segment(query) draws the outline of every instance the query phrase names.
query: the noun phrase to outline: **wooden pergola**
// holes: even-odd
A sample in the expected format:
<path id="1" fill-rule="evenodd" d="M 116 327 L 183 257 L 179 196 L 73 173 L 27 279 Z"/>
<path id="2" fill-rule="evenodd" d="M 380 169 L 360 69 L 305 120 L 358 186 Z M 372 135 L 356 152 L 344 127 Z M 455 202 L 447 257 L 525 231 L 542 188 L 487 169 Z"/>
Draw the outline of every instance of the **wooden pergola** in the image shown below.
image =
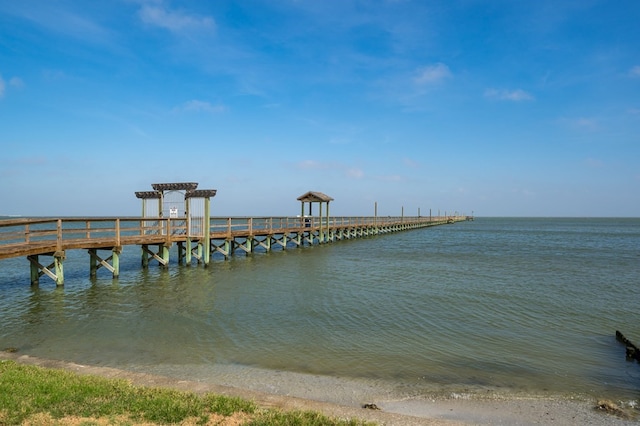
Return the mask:
<path id="1" fill-rule="evenodd" d="M 326 242 L 329 232 L 330 216 L 329 203 L 335 199 L 323 193 L 315 191 L 309 191 L 296 199 L 301 202 L 301 220 L 306 224 L 306 217 L 310 218 L 313 223 L 313 203 L 318 203 L 319 207 L 319 214 L 318 219 L 319 233 L 318 235 L 320 242 Z M 305 217 L 305 204 L 308 203 L 308 215 Z M 323 217 L 323 205 L 326 204 L 326 216 Z"/>
<path id="2" fill-rule="evenodd" d="M 197 189 L 199 183 L 191 182 L 180 182 L 176 183 L 156 183 L 152 184 L 153 191 L 141 191 L 135 192 L 136 197 L 142 200 L 142 218 L 157 216 L 161 218 L 166 217 L 165 213 L 169 213 L 169 219 L 184 219 L 186 223 L 187 238 L 186 243 L 186 253 L 183 247 L 179 244 L 179 258 L 185 257 L 186 261 L 190 264 L 192 254 L 207 266 L 210 260 L 210 199 L 216 195 L 217 189 Z M 168 263 L 169 247 L 163 246 L 159 247 L 163 255 L 159 260 L 162 264 Z M 143 245 L 143 264 L 146 263 L 146 253 L 154 255 Z M 146 201 L 157 199 L 157 205 L 148 205 Z M 192 240 L 197 242 L 196 249 L 192 248 Z M 193 200 L 200 200 L 196 205 L 192 204 Z"/>

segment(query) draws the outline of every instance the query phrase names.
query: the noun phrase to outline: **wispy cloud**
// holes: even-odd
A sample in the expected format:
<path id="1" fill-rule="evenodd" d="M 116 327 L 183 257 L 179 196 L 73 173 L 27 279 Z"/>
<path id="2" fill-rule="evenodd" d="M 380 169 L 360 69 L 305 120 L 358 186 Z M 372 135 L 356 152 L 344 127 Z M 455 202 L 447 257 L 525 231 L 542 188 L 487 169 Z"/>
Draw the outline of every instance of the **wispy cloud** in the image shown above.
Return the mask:
<path id="1" fill-rule="evenodd" d="M 364 172 L 362 169 L 358 168 L 350 168 L 346 170 L 346 175 L 348 178 L 357 179 L 362 179 L 364 176 Z"/>
<path id="2" fill-rule="evenodd" d="M 332 167 L 327 163 L 324 163 L 313 160 L 305 160 L 301 161 L 296 164 L 296 168 L 303 170 L 319 170 L 328 169 Z"/>
<path id="3" fill-rule="evenodd" d="M 18 77 L 12 77 L 9 81 L 9 85 L 16 88 L 20 88 L 24 87 L 24 83 L 22 79 Z"/>
<path id="4" fill-rule="evenodd" d="M 401 182 L 405 180 L 404 176 L 398 175 L 382 175 L 377 177 L 377 180 L 387 182 Z"/>
<path id="5" fill-rule="evenodd" d="M 163 28 L 175 33 L 179 33 L 184 31 L 215 30 L 216 26 L 214 19 L 208 16 L 203 16 L 188 14 L 182 11 L 170 10 L 160 3 L 144 3 L 139 12 L 140 19 L 147 24 Z"/>
<path id="6" fill-rule="evenodd" d="M 573 129 L 583 131 L 587 131 L 589 132 L 598 130 L 599 126 L 597 120 L 592 118 L 579 117 L 577 118 L 563 118 L 559 121 Z"/>
<path id="7" fill-rule="evenodd" d="M 638 65 L 633 67 L 632 67 L 629 72 L 629 76 L 637 78 L 640 78 L 640 65 Z"/>
<path id="8" fill-rule="evenodd" d="M 517 102 L 533 100 L 534 98 L 531 94 L 521 89 L 511 90 L 490 88 L 485 90 L 484 95 L 486 98 L 498 100 L 511 101 Z"/>
<path id="9" fill-rule="evenodd" d="M 0 76 L 0 98 L 4 97 L 5 94 L 8 86 L 11 87 L 16 88 L 18 89 L 23 87 L 24 85 L 23 80 L 18 77 L 14 77 L 10 78 L 7 86 L 7 83 L 2 76 L 1 74 Z"/>
<path id="10" fill-rule="evenodd" d="M 403 162 L 406 167 L 413 168 L 420 168 L 420 163 L 416 162 L 416 161 L 409 158 L 405 158 L 404 160 L 403 158 Z"/>
<path id="11" fill-rule="evenodd" d="M 71 10 L 71 7 L 65 7 L 57 2 L 48 2 L 36 2 L 37 6 L 32 2 L 7 2 L 6 8 L 2 8 L 4 13 L 8 13 L 20 19 L 27 20 L 38 26 L 51 32 L 73 38 L 79 41 L 87 43 L 106 44 L 111 44 L 113 40 L 113 33 L 107 28 L 102 26 L 95 20 L 93 20 L 84 13 L 77 11 Z"/>
<path id="12" fill-rule="evenodd" d="M 603 167 L 604 163 L 600 160 L 592 158 L 588 158 L 584 160 L 584 162 L 585 166 L 592 169 L 598 169 Z"/>
<path id="13" fill-rule="evenodd" d="M 431 85 L 438 84 L 442 82 L 447 79 L 452 77 L 452 74 L 448 66 L 442 63 L 436 63 L 436 64 L 423 67 L 418 70 L 414 78 L 414 82 L 419 85 Z"/>
<path id="14" fill-rule="evenodd" d="M 215 114 L 224 112 L 228 109 L 224 105 L 218 104 L 213 104 L 209 102 L 205 101 L 197 100 L 191 100 L 182 104 L 175 109 L 175 111 L 196 112 L 203 112 Z"/>
<path id="15" fill-rule="evenodd" d="M 365 177 L 365 172 L 360 168 L 334 162 L 321 162 L 314 160 L 304 160 L 297 163 L 295 167 L 300 170 L 305 170 L 326 171 L 337 172 L 350 179 L 361 179 Z"/>

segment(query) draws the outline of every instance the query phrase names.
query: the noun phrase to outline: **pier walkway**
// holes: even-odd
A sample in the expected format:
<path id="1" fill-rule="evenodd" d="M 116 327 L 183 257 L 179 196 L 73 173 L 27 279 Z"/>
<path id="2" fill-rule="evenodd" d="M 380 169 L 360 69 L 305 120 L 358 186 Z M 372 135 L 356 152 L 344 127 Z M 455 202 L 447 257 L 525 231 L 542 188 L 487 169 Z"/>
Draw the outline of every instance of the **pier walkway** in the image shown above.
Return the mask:
<path id="1" fill-rule="evenodd" d="M 119 276 L 119 258 L 123 246 L 134 245 L 141 247 L 143 268 L 149 265 L 149 261 L 154 260 L 164 267 L 169 265 L 169 250 L 176 243 L 178 250 L 178 262 L 209 264 L 211 254 L 218 253 L 227 258 L 237 252 L 248 254 L 258 251 L 265 252 L 365 237 L 431 226 L 448 224 L 471 219 L 465 216 L 417 217 L 234 217 L 230 218 L 212 217 L 208 220 L 188 216 L 183 218 L 151 217 L 121 217 L 50 218 L 10 219 L 0 220 L 0 260 L 26 256 L 31 264 L 31 284 L 37 284 L 40 276 L 46 275 L 62 286 L 64 281 L 63 263 L 66 251 L 78 249 L 87 250 L 90 256 L 90 276 L 95 277 L 98 269 L 103 267 L 111 272 L 114 278 Z M 41 257 L 49 257 L 54 260 L 46 266 L 40 263 Z"/>

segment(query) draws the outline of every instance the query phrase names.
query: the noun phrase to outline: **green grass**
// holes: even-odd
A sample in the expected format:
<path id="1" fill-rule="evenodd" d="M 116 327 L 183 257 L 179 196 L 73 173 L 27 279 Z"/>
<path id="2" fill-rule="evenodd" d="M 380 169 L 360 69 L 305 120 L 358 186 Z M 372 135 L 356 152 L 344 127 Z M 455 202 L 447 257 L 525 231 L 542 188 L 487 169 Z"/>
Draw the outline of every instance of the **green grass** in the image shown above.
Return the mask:
<path id="1" fill-rule="evenodd" d="M 315 412 L 286 412 L 270 409 L 260 409 L 255 403 L 238 398 L 209 394 L 198 394 L 162 388 L 137 387 L 124 380 L 116 380 L 93 376 L 82 376 L 66 371 L 19 364 L 13 361 L 0 361 L 0 425 L 12 425 L 26 423 L 42 414 L 64 425 L 64 418 L 108 419 L 106 424 L 133 425 L 137 423 L 164 424 L 177 424 L 189 419 L 196 424 L 206 424 L 212 415 L 230 416 L 236 413 L 246 413 L 246 425 L 260 426 L 273 425 L 301 426 L 332 425 L 362 425 L 366 423 L 356 420 L 334 420 Z M 97 424 L 89 420 L 80 424 Z"/>

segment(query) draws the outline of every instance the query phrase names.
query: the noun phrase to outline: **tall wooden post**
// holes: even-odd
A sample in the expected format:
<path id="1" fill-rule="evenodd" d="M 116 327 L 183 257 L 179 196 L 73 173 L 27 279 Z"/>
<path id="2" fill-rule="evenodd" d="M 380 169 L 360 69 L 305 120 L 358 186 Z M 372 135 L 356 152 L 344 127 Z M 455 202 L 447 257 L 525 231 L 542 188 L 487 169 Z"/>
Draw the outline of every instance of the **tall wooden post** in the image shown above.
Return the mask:
<path id="1" fill-rule="evenodd" d="M 380 229 L 377 225 L 377 202 L 374 202 L 374 216 L 373 220 L 374 232 L 376 235 L 380 233 Z"/>
<path id="2" fill-rule="evenodd" d="M 204 201 L 204 217 L 203 232 L 204 234 L 203 239 L 204 253 L 203 258 L 205 267 L 209 265 L 210 259 L 211 250 L 210 239 L 210 198 L 205 196 Z"/>
<path id="3" fill-rule="evenodd" d="M 191 255 L 192 257 L 191 248 L 191 224 L 190 201 L 191 199 L 185 196 L 185 202 L 186 236 L 186 250 L 182 253 L 179 252 L 179 259 L 183 259 L 180 254 L 184 256 L 186 264 L 189 265 L 191 264 Z"/>
<path id="4" fill-rule="evenodd" d="M 323 203 L 319 201 L 319 235 L 318 233 L 319 239 L 319 243 L 324 243 L 323 221 Z"/>
<path id="5" fill-rule="evenodd" d="M 333 241 L 333 235 L 331 234 L 330 227 L 330 202 L 327 202 L 327 210 L 326 214 L 327 218 L 327 240 L 329 241 Z"/>

